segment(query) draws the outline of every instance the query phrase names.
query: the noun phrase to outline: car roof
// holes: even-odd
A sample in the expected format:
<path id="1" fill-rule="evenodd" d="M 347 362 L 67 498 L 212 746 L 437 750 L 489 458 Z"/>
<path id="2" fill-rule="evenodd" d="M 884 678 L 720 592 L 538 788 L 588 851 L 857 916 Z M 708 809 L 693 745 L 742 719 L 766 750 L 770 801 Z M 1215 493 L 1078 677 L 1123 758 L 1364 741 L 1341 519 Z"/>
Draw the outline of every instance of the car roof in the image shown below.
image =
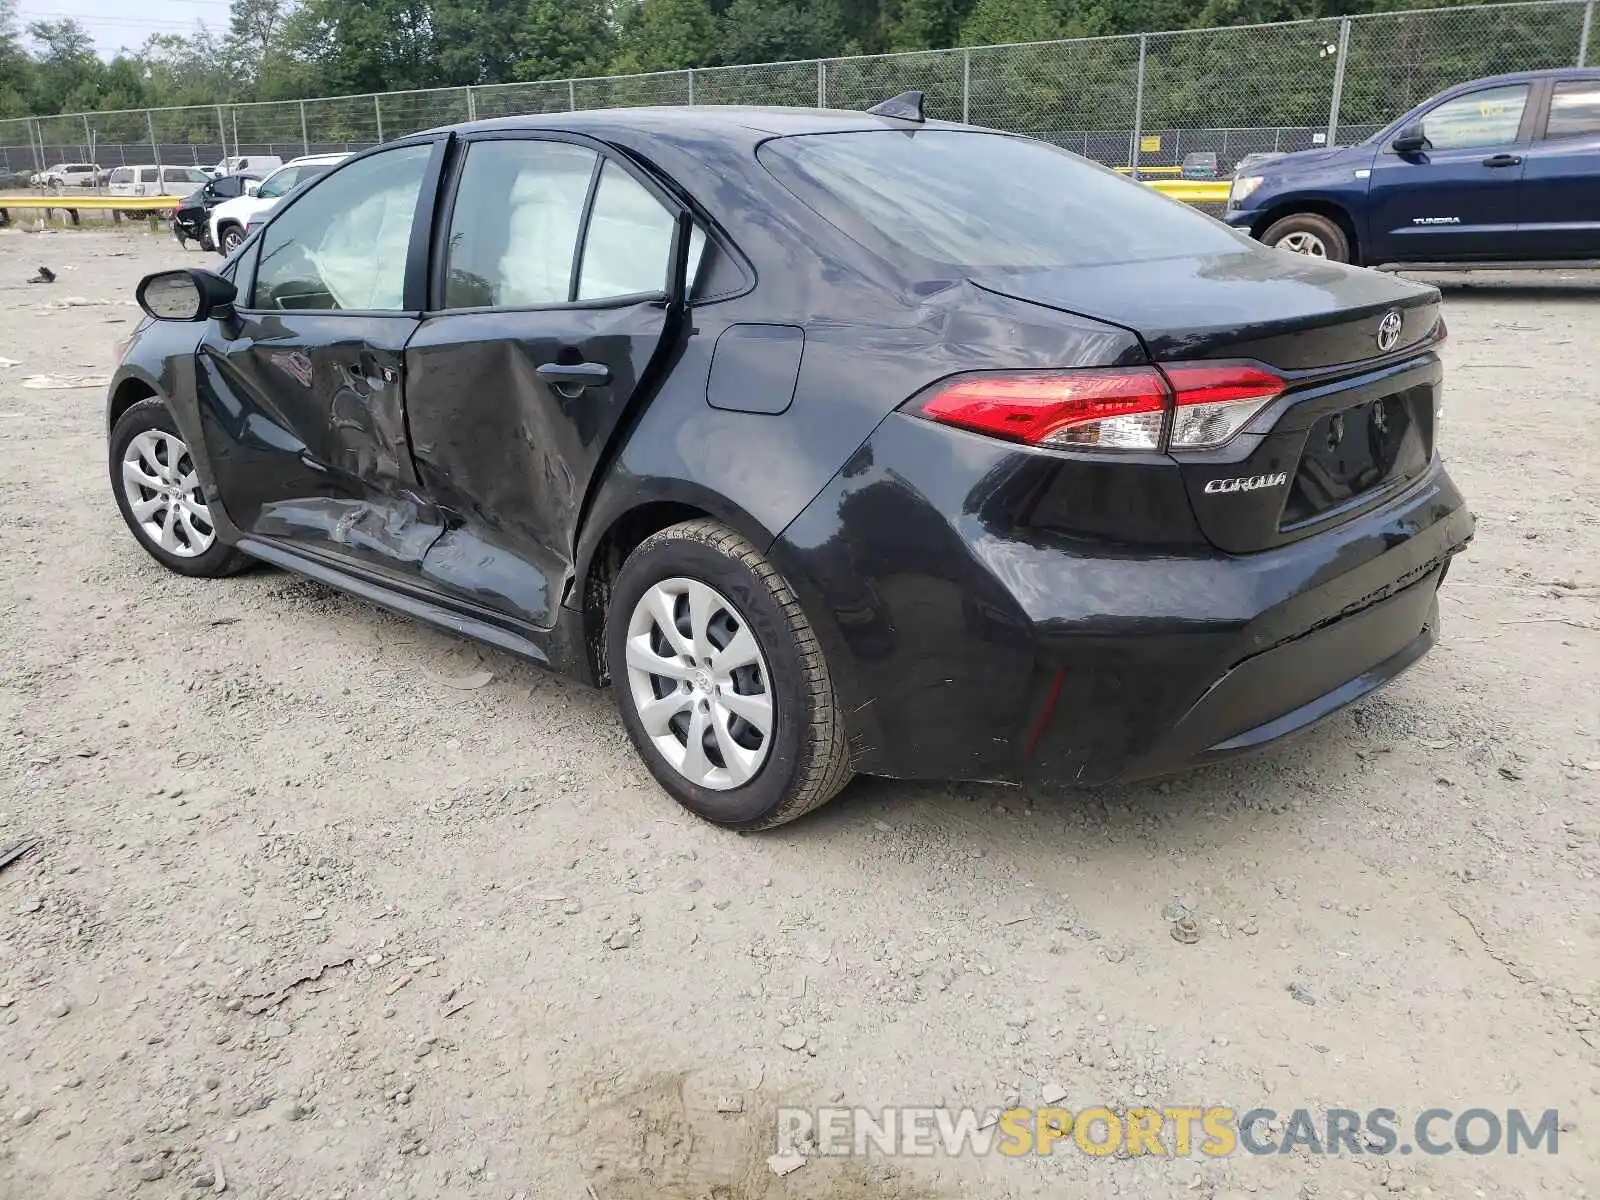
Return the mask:
<path id="1" fill-rule="evenodd" d="M 445 127 L 459 133 L 518 129 L 568 131 L 588 134 L 604 140 L 613 135 L 659 134 L 709 138 L 725 142 L 757 143 L 771 137 L 815 133 L 926 128 L 971 128 L 966 126 L 930 120 L 919 126 L 904 120 L 876 116 L 870 113 L 845 110 L 760 106 L 683 105 L 588 110 L 503 117 Z"/>
<path id="2" fill-rule="evenodd" d="M 350 153 L 334 153 L 300 156 L 284 162 L 281 166 L 314 165 L 328 163 L 336 163 L 348 158 Z"/>
<path id="3" fill-rule="evenodd" d="M 1588 68 L 1566 67 L 1523 71 L 1479 78 L 1462 82 L 1447 90 L 1453 91 L 1472 88 L 1487 84 L 1507 84 L 1548 79 L 1567 79 L 1600 80 L 1600 68 Z"/>

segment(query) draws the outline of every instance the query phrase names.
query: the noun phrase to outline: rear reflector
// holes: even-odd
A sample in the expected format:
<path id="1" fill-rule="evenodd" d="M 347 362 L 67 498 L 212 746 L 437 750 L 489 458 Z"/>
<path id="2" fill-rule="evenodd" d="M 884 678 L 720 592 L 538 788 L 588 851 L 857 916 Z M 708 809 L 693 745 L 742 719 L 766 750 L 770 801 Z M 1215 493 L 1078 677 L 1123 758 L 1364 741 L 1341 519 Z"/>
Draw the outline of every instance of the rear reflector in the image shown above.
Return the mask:
<path id="1" fill-rule="evenodd" d="M 1174 412 L 1169 444 L 1174 448 L 1204 448 L 1223 444 L 1284 389 L 1284 380 L 1252 364 L 1194 364 L 1037 374 L 974 375 L 958 378 L 922 401 L 915 411 L 927 419 L 1012 441 L 1044 447 L 1148 451 L 1161 449 L 1168 411 Z"/>

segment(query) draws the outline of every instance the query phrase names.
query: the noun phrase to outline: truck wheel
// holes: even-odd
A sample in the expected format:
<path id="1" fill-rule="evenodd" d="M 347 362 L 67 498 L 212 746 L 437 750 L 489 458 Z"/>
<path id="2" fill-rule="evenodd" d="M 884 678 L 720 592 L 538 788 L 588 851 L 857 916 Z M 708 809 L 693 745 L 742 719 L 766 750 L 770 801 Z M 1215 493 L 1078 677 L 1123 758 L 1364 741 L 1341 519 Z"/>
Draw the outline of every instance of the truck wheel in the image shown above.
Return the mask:
<path id="1" fill-rule="evenodd" d="M 1316 258 L 1324 258 L 1342 262 L 1351 262 L 1351 255 L 1348 240 L 1342 229 L 1330 219 L 1313 213 L 1296 213 L 1274 222 L 1261 236 L 1261 241 L 1268 246 Z"/>

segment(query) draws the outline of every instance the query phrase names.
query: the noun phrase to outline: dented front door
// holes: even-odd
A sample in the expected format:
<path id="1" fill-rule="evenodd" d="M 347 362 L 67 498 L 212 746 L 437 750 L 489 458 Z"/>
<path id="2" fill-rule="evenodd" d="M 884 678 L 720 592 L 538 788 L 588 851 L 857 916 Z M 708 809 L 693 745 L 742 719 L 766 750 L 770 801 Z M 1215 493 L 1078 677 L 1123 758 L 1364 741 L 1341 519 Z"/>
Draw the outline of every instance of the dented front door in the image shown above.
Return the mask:
<path id="1" fill-rule="evenodd" d="M 407 445 L 403 404 L 404 346 L 419 324 L 413 316 L 286 311 L 242 314 L 231 338 L 215 327 L 200 350 L 197 391 L 222 503 L 230 518 L 246 533 L 282 540 L 309 550 L 413 576 L 440 528 L 432 506 L 421 498 Z"/>
<path id="2" fill-rule="evenodd" d="M 424 263 L 412 231 L 427 228 L 444 145 L 425 141 L 381 150 L 353 160 L 280 203 L 248 261 L 237 313 L 210 322 L 197 361 L 197 389 L 205 436 L 224 510 L 245 533 L 405 578 L 414 577 L 440 526 L 432 506 L 421 497 L 408 446 L 404 407 L 404 347 L 420 325 Z"/>

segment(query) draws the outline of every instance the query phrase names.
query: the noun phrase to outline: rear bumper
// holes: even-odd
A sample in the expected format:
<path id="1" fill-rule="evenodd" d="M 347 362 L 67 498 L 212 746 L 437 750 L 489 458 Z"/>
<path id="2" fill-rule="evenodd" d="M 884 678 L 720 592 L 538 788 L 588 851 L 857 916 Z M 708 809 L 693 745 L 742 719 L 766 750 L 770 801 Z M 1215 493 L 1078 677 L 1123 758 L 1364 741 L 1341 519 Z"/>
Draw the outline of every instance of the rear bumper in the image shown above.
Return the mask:
<path id="1" fill-rule="evenodd" d="M 1218 679 L 1158 744 L 1142 757 L 1127 764 L 1117 777 L 1124 781 L 1151 778 L 1250 753 L 1307 728 L 1383 686 L 1421 659 L 1437 642 L 1439 633 L 1438 587 L 1443 567 L 1396 596 L 1238 664 Z M 1051 758 L 1043 756 L 1034 764 L 1038 775 L 1050 775 Z"/>
<path id="2" fill-rule="evenodd" d="M 861 452 L 772 547 L 772 557 L 797 590 L 824 644 L 862 771 L 895 776 L 1007 781 L 1053 788 L 1146 778 L 1257 749 L 1367 694 L 1418 661 L 1438 638 L 1436 592 L 1448 562 L 1472 537 L 1474 521 L 1438 460 L 1404 492 L 1341 525 L 1285 546 L 1241 556 L 1218 553 L 1197 536 L 1167 545 L 1128 545 L 1020 523 L 1013 478 L 1038 472 L 1038 454 L 896 414 L 883 423 Z M 1099 520 L 1084 490 L 1085 522 Z"/>

